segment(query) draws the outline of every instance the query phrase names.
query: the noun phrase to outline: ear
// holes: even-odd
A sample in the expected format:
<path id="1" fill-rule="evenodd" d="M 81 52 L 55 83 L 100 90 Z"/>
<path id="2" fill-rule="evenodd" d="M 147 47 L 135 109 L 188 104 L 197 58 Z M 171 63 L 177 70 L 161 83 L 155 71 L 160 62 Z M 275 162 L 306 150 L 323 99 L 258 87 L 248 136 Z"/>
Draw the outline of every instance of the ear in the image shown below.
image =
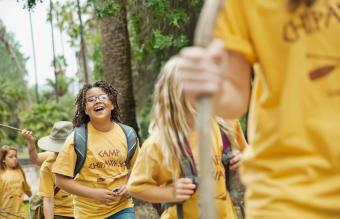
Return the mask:
<path id="1" fill-rule="evenodd" d="M 113 104 L 111 110 L 114 110 L 114 107 Z"/>

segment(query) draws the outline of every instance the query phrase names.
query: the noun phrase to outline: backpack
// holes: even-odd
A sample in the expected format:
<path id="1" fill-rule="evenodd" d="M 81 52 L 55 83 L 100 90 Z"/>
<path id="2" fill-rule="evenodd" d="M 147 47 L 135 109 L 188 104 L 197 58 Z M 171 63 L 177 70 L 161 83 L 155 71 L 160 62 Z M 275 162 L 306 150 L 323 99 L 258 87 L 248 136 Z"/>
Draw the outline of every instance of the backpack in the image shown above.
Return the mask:
<path id="1" fill-rule="evenodd" d="M 223 144 L 222 157 L 222 162 L 225 168 L 226 184 L 228 190 L 230 194 L 234 208 L 236 212 L 237 216 L 238 219 L 245 219 L 244 202 L 244 198 L 245 188 L 243 184 L 241 182 L 240 177 L 237 171 L 231 170 L 229 168 L 229 162 L 233 155 L 232 150 L 231 144 L 228 138 L 225 133 L 221 130 L 221 135 Z"/>
<path id="2" fill-rule="evenodd" d="M 228 190 L 230 194 L 234 208 L 236 212 L 238 219 L 245 219 L 244 202 L 244 194 L 245 190 L 244 186 L 240 182 L 239 174 L 235 171 L 231 171 L 229 168 L 229 162 L 232 157 L 232 149 L 231 144 L 226 134 L 220 129 L 223 146 L 222 151 L 222 162 L 225 168 L 226 184 Z M 181 163 L 182 171 L 184 176 L 192 180 L 194 184 L 198 185 L 198 176 L 196 167 L 192 165 L 189 159 L 181 149 L 182 159 L 181 157 Z M 178 219 L 184 219 L 183 212 L 183 202 L 180 203 L 162 203 L 162 208 L 164 209 L 173 205 L 176 205 L 177 211 L 177 215 Z M 187 148 L 189 147 L 188 153 L 192 158 L 192 153 L 190 147 L 186 141 L 185 146 Z"/>
<path id="3" fill-rule="evenodd" d="M 82 124 L 81 126 L 77 127 L 75 127 L 74 132 L 74 149 L 77 156 L 76 164 L 75 166 L 73 178 L 75 178 L 77 174 L 78 174 L 83 166 L 86 159 L 87 145 L 87 128 L 86 124 Z M 128 164 L 132 158 L 136 150 L 137 144 L 138 138 L 137 140 L 137 135 L 135 131 L 132 127 L 125 125 L 121 123 L 117 123 L 122 129 L 125 135 L 127 140 L 128 150 L 127 154 L 126 165 L 128 165 Z"/>
<path id="4" fill-rule="evenodd" d="M 37 194 L 34 194 L 30 199 L 29 203 L 30 219 L 44 219 L 43 201 L 44 197 Z M 54 197 L 60 190 L 60 188 L 59 187 L 55 187 L 54 190 Z"/>
<path id="5" fill-rule="evenodd" d="M 30 219 L 42 219 L 44 218 L 43 211 L 43 197 L 36 194 L 31 197 L 29 202 L 30 210 Z"/>

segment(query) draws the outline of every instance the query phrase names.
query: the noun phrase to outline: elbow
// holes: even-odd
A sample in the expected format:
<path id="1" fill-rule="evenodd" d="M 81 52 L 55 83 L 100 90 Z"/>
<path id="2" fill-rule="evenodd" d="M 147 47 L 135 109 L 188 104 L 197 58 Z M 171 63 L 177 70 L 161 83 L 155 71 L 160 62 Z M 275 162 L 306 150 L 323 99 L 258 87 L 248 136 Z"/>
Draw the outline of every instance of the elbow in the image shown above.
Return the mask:
<path id="1" fill-rule="evenodd" d="M 144 201 L 146 201 L 150 202 L 151 201 L 146 198 L 145 197 L 142 192 L 133 192 L 129 191 L 129 195 L 133 197 L 134 198 Z"/>
<path id="2" fill-rule="evenodd" d="M 223 117 L 221 118 L 230 119 L 238 119 L 240 118 L 248 112 L 249 98 L 250 97 L 243 96 L 241 97 L 239 97 L 238 101 L 229 102 L 221 107 L 217 110 L 217 115 Z"/>
<path id="3" fill-rule="evenodd" d="M 55 176 L 55 182 L 56 186 L 62 189 L 64 189 L 65 181 L 66 180 L 68 179 L 66 177 L 59 174 L 55 174 L 56 178 Z"/>

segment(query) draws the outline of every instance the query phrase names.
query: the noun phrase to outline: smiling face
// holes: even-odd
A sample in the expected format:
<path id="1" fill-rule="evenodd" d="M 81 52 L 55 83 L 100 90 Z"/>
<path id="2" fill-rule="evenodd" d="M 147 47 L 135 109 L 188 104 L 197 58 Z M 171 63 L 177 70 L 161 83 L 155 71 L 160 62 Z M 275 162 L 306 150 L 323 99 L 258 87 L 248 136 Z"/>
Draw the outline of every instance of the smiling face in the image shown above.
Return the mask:
<path id="1" fill-rule="evenodd" d="M 13 169 L 17 167 L 17 154 L 16 150 L 9 150 L 5 157 L 5 159 L 3 161 L 5 164 L 7 168 Z"/>
<path id="2" fill-rule="evenodd" d="M 114 108 L 112 103 L 108 96 L 101 88 L 97 87 L 93 87 L 86 92 L 85 99 L 85 112 L 89 117 L 91 122 L 104 122 L 108 121 L 111 122 L 111 112 Z"/>

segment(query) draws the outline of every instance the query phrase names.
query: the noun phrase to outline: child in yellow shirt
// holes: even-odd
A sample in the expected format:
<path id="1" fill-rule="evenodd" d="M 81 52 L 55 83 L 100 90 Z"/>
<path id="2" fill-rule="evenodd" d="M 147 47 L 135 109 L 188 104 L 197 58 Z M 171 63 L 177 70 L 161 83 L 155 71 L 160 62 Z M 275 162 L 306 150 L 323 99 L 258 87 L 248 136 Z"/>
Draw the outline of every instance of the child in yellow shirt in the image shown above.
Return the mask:
<path id="1" fill-rule="evenodd" d="M 155 91 L 152 120 L 150 126 L 150 137 L 144 142 L 139 156 L 133 169 L 128 182 L 128 189 L 131 195 L 139 199 L 156 203 L 179 203 L 183 202 L 182 209 L 184 218 L 194 219 L 199 218 L 200 212 L 198 205 L 197 187 L 194 181 L 183 176 L 179 162 L 185 152 L 190 161 L 192 169 L 197 169 L 195 163 L 198 159 L 198 155 L 197 134 L 194 130 L 195 103 L 187 97 L 183 90 L 179 72 L 177 68 L 178 62 L 178 58 L 175 57 L 168 61 L 163 68 L 159 76 Z M 220 129 L 215 119 L 212 123 L 211 135 L 213 142 L 211 146 L 213 150 L 214 165 L 213 169 L 215 178 L 216 198 L 219 219 L 231 219 L 236 218 L 229 193 L 226 188 L 225 179 L 225 170 L 222 161 L 222 142 Z M 161 218 L 174 219 L 179 217 L 175 204 L 166 208 L 162 214 Z M 240 154 L 236 153 L 231 161 L 231 169 L 237 169 Z M 230 134 L 234 137 L 239 134 L 234 129 L 229 127 L 229 130 L 233 130 Z M 241 143 L 236 139 L 235 144 Z"/>
<path id="2" fill-rule="evenodd" d="M 74 180 L 73 180 L 77 157 L 74 146 L 74 134 L 72 133 L 67 139 L 57 158 L 52 170 L 56 175 L 56 182 L 57 186 L 74 195 L 74 213 L 75 218 L 82 218 L 101 219 L 105 218 L 114 219 L 129 219 L 134 218 L 134 212 L 132 199 L 128 194 L 126 186 L 129 172 L 133 165 L 138 153 L 138 145 L 136 145 L 136 150 L 131 160 L 126 164 L 128 150 L 127 139 L 122 129 L 119 124 L 119 108 L 117 100 L 118 92 L 113 86 L 104 81 L 99 81 L 92 84 L 87 84 L 80 90 L 76 100 L 77 109 L 73 121 L 73 126 L 78 127 L 85 124 L 87 131 L 87 145 L 86 158 L 84 164 Z"/>
<path id="3" fill-rule="evenodd" d="M 17 149 L 13 147 L 6 146 L 2 146 L 0 150 L 0 218 L 7 219 L 17 218 L 19 217 L 26 218 L 26 216 L 23 201 L 23 197 L 24 193 L 30 197 L 31 195 L 31 191 L 29 186 L 26 180 L 25 174 L 18 160 L 17 155 Z"/>
<path id="4" fill-rule="evenodd" d="M 39 195 L 43 197 L 43 207 L 44 215 L 45 219 L 62 219 L 73 218 L 73 200 L 72 195 L 59 188 L 55 184 L 55 175 L 51 171 L 60 150 L 64 142 L 69 134 L 71 134 L 73 127 L 72 123 L 67 121 L 59 121 L 54 124 L 50 135 L 40 138 L 37 144 L 42 149 L 46 151 L 53 152 L 43 163 L 40 169 L 40 176 L 38 196 Z"/>

